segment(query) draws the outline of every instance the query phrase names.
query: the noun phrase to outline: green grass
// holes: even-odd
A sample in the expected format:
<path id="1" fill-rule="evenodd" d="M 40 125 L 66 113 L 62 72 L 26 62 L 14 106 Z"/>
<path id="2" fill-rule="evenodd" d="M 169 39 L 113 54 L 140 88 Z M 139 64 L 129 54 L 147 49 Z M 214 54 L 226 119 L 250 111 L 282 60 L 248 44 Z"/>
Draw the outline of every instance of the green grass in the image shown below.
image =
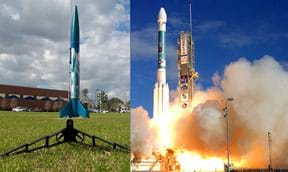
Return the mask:
<path id="1" fill-rule="evenodd" d="M 31 153 L 26 153 L 17 155 L 13 155 L 3 159 L 0 159 L 0 171 L 28 171 L 44 171 L 73 171 L 77 172 L 96 171 L 122 172 L 130 171 L 130 154 L 126 152 L 117 150 L 111 150 L 105 151 L 100 149 L 83 146 L 83 145 L 65 143 L 63 144 L 52 148 L 39 150 Z M 42 136 L 53 133 L 65 127 L 66 123 L 66 119 L 58 119 L 58 113 L 34 112 L 10 112 L 0 111 L 0 153 L 24 143 L 28 143 Z M 89 134 L 93 134 L 108 140 L 125 145 L 130 146 L 130 129 L 129 114 L 99 114 L 91 113 L 89 119 L 74 119 L 74 127 Z"/>

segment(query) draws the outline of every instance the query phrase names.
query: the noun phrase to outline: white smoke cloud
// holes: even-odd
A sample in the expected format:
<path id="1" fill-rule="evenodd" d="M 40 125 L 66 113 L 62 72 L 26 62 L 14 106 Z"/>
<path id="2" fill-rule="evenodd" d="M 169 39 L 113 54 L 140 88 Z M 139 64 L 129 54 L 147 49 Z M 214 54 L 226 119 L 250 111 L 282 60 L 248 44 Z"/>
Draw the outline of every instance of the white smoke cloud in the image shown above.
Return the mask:
<path id="1" fill-rule="evenodd" d="M 131 126 L 130 124 L 131 132 L 131 146 L 133 151 L 133 155 L 136 159 L 140 159 L 141 157 L 151 155 L 156 146 L 154 145 L 156 144 L 155 139 L 157 136 L 156 130 L 152 128 L 152 122 L 151 122 L 147 111 L 141 107 L 137 107 L 139 108 L 132 109 L 131 112 Z"/>
<path id="2" fill-rule="evenodd" d="M 204 156 L 214 156 L 225 157 L 226 141 L 226 120 L 223 116 L 223 107 L 227 105 L 228 109 L 230 136 L 230 154 L 233 162 L 242 160 L 242 166 L 251 167 L 267 167 L 268 161 L 268 142 L 267 133 L 271 131 L 273 140 L 273 149 L 274 167 L 279 167 L 283 168 L 288 167 L 288 161 L 286 149 L 288 145 L 288 133 L 286 129 L 288 121 L 288 92 L 286 91 L 288 87 L 288 72 L 283 66 L 272 57 L 266 55 L 258 60 L 251 62 L 244 58 L 238 60 L 227 65 L 223 74 L 223 78 L 219 81 L 219 74 L 215 74 L 213 78 L 217 77 L 218 87 L 212 87 L 205 90 L 197 90 L 194 95 L 193 110 L 186 112 L 175 110 L 178 107 L 177 100 L 171 104 L 171 112 L 174 116 L 173 126 L 171 136 L 173 140 L 173 149 L 185 150 L 197 152 Z M 234 101 L 225 101 L 229 97 L 233 97 Z"/>
<path id="3" fill-rule="evenodd" d="M 263 58 L 252 63 L 244 59 L 242 59 L 236 62 L 232 63 L 225 69 L 224 78 L 222 85 L 225 95 L 230 96 L 234 98 L 233 107 L 239 117 L 245 121 L 250 128 L 258 132 L 274 131 L 283 137 L 288 138 L 287 132 L 280 132 L 286 125 L 284 121 L 288 121 L 288 116 L 285 114 L 288 110 L 287 101 L 288 103 L 288 92 L 284 90 L 288 89 L 288 72 L 284 70 L 282 66 L 270 56 L 264 56 Z"/>

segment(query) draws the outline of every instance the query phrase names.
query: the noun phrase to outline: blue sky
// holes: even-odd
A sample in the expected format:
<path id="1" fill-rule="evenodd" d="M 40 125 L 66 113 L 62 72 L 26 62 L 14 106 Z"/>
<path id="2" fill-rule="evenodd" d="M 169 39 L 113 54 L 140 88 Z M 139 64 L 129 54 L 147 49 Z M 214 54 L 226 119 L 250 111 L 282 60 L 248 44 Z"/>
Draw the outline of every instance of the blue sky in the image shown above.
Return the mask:
<path id="1" fill-rule="evenodd" d="M 196 69 L 200 76 L 197 83 L 205 88 L 213 85 L 211 79 L 216 70 L 222 76 L 225 67 L 230 63 L 242 57 L 244 57 L 251 61 L 258 59 L 266 55 L 272 56 L 288 70 L 288 1 L 282 0 L 252 0 L 248 1 L 238 0 L 193 0 L 192 5 L 193 35 L 195 46 L 195 57 Z M 131 2 L 131 98 L 131 103 L 132 107 L 143 106 L 152 116 L 153 90 L 156 79 L 157 59 L 157 18 L 160 7 L 164 6 L 168 17 L 166 38 L 167 40 L 167 78 L 170 90 L 175 90 L 177 86 L 177 38 L 180 31 L 189 29 L 189 0 L 169 0 L 164 1 L 148 0 L 135 0 Z"/>

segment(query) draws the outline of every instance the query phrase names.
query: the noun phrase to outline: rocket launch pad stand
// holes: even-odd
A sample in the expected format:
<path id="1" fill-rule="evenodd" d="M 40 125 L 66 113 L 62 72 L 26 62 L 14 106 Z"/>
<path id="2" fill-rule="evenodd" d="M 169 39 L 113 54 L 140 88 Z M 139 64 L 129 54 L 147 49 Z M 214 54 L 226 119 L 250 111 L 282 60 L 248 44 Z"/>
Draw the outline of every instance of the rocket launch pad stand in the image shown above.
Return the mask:
<path id="1" fill-rule="evenodd" d="M 49 148 L 65 143 L 79 143 L 83 145 L 94 147 L 99 147 L 97 148 L 109 150 L 109 147 L 105 147 L 103 146 L 97 145 L 98 140 L 99 141 L 108 145 L 112 146 L 113 150 L 117 148 L 126 152 L 130 152 L 129 148 L 126 147 L 117 143 L 111 142 L 99 137 L 95 135 L 90 135 L 84 132 L 74 128 L 73 120 L 69 118 L 66 122 L 66 127 L 59 131 L 54 133 L 37 139 L 29 143 L 24 144 L 17 147 L 8 151 L 7 151 L 0 155 L 0 158 L 3 158 L 12 155 L 23 153 L 28 153 L 44 148 Z M 85 138 L 90 138 L 92 143 L 92 144 L 85 143 Z M 40 145 L 38 144 L 42 142 L 44 142 L 44 144 Z M 31 147 L 37 144 L 38 146 Z"/>

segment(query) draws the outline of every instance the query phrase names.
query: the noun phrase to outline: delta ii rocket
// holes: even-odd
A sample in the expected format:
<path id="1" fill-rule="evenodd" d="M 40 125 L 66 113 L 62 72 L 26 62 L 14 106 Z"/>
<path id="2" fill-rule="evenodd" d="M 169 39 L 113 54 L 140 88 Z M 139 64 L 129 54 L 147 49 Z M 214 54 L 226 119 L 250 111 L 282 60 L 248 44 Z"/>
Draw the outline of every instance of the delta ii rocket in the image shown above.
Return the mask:
<path id="1" fill-rule="evenodd" d="M 194 89 L 196 79 L 198 78 L 198 74 L 195 69 L 195 54 L 194 43 L 192 37 L 192 22 L 191 17 L 191 3 L 190 5 L 190 32 L 180 32 L 178 39 L 178 52 L 177 50 L 178 58 L 178 89 L 180 96 L 180 104 L 183 109 L 185 109 L 191 107 Z"/>
<path id="2" fill-rule="evenodd" d="M 159 12 L 158 19 L 158 58 L 157 77 L 157 81 L 155 84 L 154 92 L 153 109 L 153 117 L 156 118 L 160 117 L 163 115 L 167 114 L 169 106 L 169 87 L 167 82 L 166 84 L 166 45 L 165 40 L 166 30 L 167 16 L 164 8 L 162 7 Z"/>
<path id="3" fill-rule="evenodd" d="M 60 112 L 60 116 L 61 118 L 66 117 L 73 118 L 71 117 L 76 117 L 89 118 L 89 112 L 86 108 L 81 102 L 79 98 L 80 82 L 80 63 L 79 59 L 80 45 L 80 37 L 79 24 L 77 6 L 75 6 L 74 13 L 73 17 L 72 18 L 70 37 L 70 63 L 69 61 L 70 69 L 70 93 L 69 102 L 62 108 Z"/>

